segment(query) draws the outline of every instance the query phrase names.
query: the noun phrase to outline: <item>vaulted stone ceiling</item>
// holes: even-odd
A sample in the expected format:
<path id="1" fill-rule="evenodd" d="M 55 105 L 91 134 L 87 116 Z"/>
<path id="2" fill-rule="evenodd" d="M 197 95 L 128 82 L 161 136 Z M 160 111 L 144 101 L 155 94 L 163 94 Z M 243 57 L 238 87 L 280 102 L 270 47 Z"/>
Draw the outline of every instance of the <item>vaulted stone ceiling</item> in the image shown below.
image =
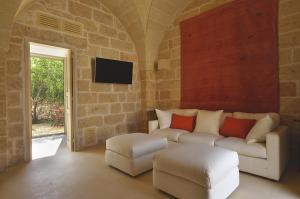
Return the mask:
<path id="1" fill-rule="evenodd" d="M 0 46 L 2 48 L 7 48 L 10 31 L 12 23 L 13 23 L 14 17 L 17 11 L 18 10 L 22 0 L 13 0 L 9 1 L 1 0 L 0 3 Z"/>
<path id="2" fill-rule="evenodd" d="M 151 6 L 149 8 L 149 13 L 147 21 L 146 32 L 145 43 L 147 51 L 146 58 L 148 62 L 146 68 L 150 68 L 153 61 L 157 59 L 157 52 L 160 44 L 165 32 L 175 19 L 178 14 L 192 1 L 190 0 L 152 0 Z"/>
<path id="3" fill-rule="evenodd" d="M 157 54 L 158 48 L 167 28 L 169 27 L 176 17 L 192 0 L 99 0 L 105 5 L 119 18 L 131 36 L 136 46 L 139 56 L 141 67 L 145 68 L 149 68 L 153 67 L 153 63 L 157 58 Z M 0 44 L 2 48 L 7 46 L 10 29 L 15 17 L 19 11 L 23 9 L 34 0 L 11 0 L 9 1 L 1 0 L 0 15 Z"/>

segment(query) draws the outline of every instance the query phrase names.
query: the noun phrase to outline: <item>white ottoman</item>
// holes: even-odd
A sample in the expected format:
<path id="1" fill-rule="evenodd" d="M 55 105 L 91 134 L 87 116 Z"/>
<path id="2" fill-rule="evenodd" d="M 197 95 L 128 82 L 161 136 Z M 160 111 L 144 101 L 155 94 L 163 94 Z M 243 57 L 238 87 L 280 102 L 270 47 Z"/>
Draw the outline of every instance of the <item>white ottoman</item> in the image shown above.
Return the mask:
<path id="1" fill-rule="evenodd" d="M 197 199 L 202 198 L 219 199 L 226 198 L 236 189 L 239 184 L 239 173 L 238 164 L 239 162 L 237 153 L 232 151 L 216 147 L 212 147 L 205 145 L 182 144 L 177 147 L 172 148 L 156 153 L 154 157 L 153 168 L 153 183 L 154 187 L 170 194 L 178 198 L 187 199 Z"/>
<path id="2" fill-rule="evenodd" d="M 167 138 L 162 138 L 154 137 L 150 135 L 143 133 L 135 133 L 131 134 L 127 134 L 113 137 L 106 140 L 105 162 L 110 165 L 122 171 L 131 175 L 131 176 L 135 176 L 144 172 L 152 169 L 153 163 L 153 157 L 154 153 L 162 149 L 167 148 Z"/>

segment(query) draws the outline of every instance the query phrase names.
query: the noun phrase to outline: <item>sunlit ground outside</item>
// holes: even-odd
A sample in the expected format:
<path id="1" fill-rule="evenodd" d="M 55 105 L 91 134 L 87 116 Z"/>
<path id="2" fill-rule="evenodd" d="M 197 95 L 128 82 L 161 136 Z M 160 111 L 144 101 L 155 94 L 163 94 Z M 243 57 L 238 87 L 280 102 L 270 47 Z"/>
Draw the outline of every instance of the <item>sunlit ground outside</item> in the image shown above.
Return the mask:
<path id="1" fill-rule="evenodd" d="M 49 136 L 37 138 L 32 139 L 32 160 L 53 156 L 56 154 L 60 146 L 65 135 L 51 135 L 53 136 Z"/>
<path id="2" fill-rule="evenodd" d="M 41 122 L 43 123 L 33 124 L 32 125 L 32 136 L 33 138 L 40 137 L 48 135 L 60 134 L 64 133 L 64 126 L 54 126 L 49 122 Z"/>

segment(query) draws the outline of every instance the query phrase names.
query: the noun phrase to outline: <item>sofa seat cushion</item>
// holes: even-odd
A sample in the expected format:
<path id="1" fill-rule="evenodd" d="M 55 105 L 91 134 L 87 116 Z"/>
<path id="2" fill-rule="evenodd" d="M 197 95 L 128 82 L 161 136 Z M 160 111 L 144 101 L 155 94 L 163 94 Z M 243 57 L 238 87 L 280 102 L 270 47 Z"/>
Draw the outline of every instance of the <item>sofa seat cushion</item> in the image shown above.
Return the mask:
<path id="1" fill-rule="evenodd" d="M 267 154 L 266 147 L 265 143 L 255 143 L 247 144 L 247 142 L 245 139 L 232 137 L 227 137 L 229 138 L 225 138 L 217 140 L 216 139 L 215 146 L 216 146 L 228 149 L 235 151 L 240 155 L 241 155 L 258 158 L 267 158 Z"/>
<path id="2" fill-rule="evenodd" d="M 154 155 L 153 166 L 154 169 L 191 181 L 203 187 L 209 188 L 213 188 L 217 184 L 224 178 L 226 174 L 234 169 L 238 166 L 239 162 L 237 153 L 232 151 L 220 148 L 211 147 L 207 145 L 201 144 L 183 144 L 170 149 L 166 149 L 160 151 Z"/>
<path id="3" fill-rule="evenodd" d="M 210 146 L 214 146 L 216 140 L 219 139 L 223 138 L 223 136 L 219 135 L 212 134 L 208 133 L 188 133 L 190 134 L 185 134 L 180 136 L 179 139 L 179 143 L 186 144 L 206 144 Z"/>
<path id="4" fill-rule="evenodd" d="M 160 137 L 164 137 L 167 138 L 168 141 L 177 142 L 178 142 L 179 137 L 184 134 L 188 134 L 191 132 L 184 130 L 180 129 L 176 129 L 167 128 L 163 129 L 158 129 L 151 132 L 151 136 L 152 135 Z"/>
<path id="5" fill-rule="evenodd" d="M 106 149 L 126 157 L 132 159 L 140 157 L 154 152 L 160 150 L 167 147 L 167 140 L 165 139 L 159 138 L 143 133 L 133 133 L 131 134 L 126 134 L 113 137 L 106 140 Z"/>

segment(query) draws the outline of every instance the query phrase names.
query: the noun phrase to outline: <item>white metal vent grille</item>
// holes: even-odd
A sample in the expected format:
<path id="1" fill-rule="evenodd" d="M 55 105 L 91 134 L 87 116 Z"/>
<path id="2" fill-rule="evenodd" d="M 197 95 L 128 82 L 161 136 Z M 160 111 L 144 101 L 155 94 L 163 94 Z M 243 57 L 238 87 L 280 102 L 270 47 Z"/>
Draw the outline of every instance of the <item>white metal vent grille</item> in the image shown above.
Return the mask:
<path id="1" fill-rule="evenodd" d="M 59 30 L 60 28 L 60 22 L 58 18 L 51 16 L 41 13 L 39 13 L 38 18 L 38 23 L 39 25 L 54 29 Z"/>
<path id="2" fill-rule="evenodd" d="M 82 29 L 81 25 L 77 24 L 67 21 L 63 21 L 63 28 L 62 26 L 63 31 L 70 33 L 75 34 L 81 35 L 82 31 Z"/>

